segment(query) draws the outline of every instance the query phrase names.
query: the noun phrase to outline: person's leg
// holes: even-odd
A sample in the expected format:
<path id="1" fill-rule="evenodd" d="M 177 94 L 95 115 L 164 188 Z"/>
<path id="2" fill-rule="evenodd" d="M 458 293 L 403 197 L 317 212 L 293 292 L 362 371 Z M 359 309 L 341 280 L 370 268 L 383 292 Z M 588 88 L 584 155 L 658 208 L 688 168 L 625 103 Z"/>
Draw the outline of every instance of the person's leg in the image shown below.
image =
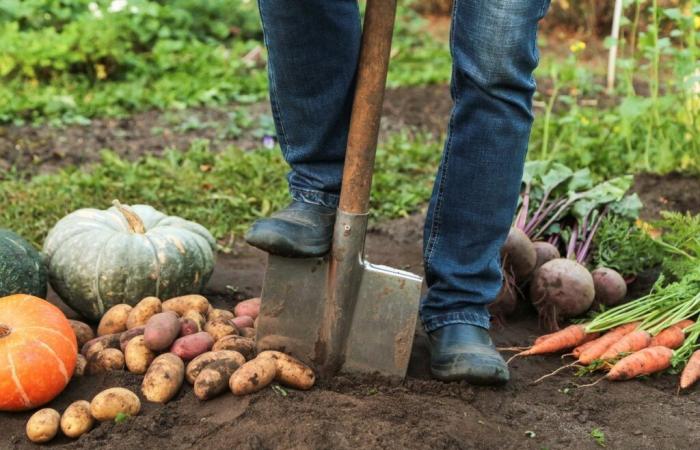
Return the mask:
<path id="1" fill-rule="evenodd" d="M 451 91 L 454 103 L 443 156 L 430 204 L 424 232 L 424 259 L 428 292 L 421 305 L 421 318 L 428 333 L 446 342 L 460 340 L 458 329 L 471 330 L 465 340 L 482 340 L 484 345 L 491 345 L 485 330 L 489 327 L 488 305 L 495 300 L 502 283 L 499 252 L 506 238 L 515 210 L 532 122 L 531 101 L 536 88 L 532 74 L 538 62 L 536 39 L 537 27 L 549 4 L 549 0 L 455 0 L 450 43 L 453 60 Z M 448 358 L 443 363 L 452 365 L 440 374 L 439 361 L 433 360 L 438 377 L 469 377 L 473 372 L 468 366 L 478 360 L 463 359 L 463 367 Z M 507 368 L 491 377 L 507 379 Z M 449 327 L 457 323 L 468 327 Z"/>
<path id="2" fill-rule="evenodd" d="M 270 252 L 290 256 L 315 256 L 326 252 L 330 244 L 334 214 L 338 201 L 354 88 L 354 81 L 361 37 L 359 8 L 356 0 L 259 0 L 259 7 L 268 55 L 269 89 L 273 115 L 282 152 L 291 169 L 288 175 L 290 194 L 295 203 L 270 219 L 265 219 L 255 224 L 246 237 L 250 243 Z"/>

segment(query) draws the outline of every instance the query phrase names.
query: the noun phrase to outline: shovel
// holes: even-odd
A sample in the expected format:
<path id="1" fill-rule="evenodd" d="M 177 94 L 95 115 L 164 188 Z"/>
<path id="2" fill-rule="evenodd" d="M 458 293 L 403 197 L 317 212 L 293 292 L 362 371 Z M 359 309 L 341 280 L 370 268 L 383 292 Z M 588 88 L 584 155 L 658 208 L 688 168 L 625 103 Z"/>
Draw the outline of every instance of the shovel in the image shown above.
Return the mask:
<path id="1" fill-rule="evenodd" d="M 364 258 L 364 247 L 368 218 L 370 189 L 390 52 L 396 5 L 396 0 L 367 0 L 356 86 L 348 139 L 341 192 L 330 254 L 322 258 L 291 258 L 269 255 L 262 293 L 261 311 L 258 320 L 256 340 L 258 351 L 274 349 L 288 353 L 314 368 L 321 377 L 329 377 L 339 373 L 371 373 L 389 377 L 405 378 L 416 325 L 422 278 L 414 274 L 384 266 L 369 264 Z"/>

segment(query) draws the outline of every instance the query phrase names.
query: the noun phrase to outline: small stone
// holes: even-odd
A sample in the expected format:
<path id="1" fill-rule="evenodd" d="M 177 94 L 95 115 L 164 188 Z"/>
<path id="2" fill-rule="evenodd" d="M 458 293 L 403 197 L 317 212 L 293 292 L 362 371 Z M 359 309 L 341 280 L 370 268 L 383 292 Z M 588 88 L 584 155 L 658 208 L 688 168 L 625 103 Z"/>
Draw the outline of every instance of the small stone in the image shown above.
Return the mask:
<path id="1" fill-rule="evenodd" d="M 638 436 L 643 434 L 643 431 L 638 429 L 632 432 L 633 435 Z"/>

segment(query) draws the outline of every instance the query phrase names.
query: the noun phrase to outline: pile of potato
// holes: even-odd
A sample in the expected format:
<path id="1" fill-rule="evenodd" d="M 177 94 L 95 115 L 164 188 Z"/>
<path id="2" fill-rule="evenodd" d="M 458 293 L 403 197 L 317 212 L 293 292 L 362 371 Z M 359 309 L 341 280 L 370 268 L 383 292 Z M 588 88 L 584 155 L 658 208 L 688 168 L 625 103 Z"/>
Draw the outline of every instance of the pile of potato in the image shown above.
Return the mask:
<path id="1" fill-rule="evenodd" d="M 145 374 L 141 387 L 143 397 L 149 402 L 166 403 L 176 396 L 185 380 L 193 386 L 194 393 L 200 400 L 207 400 L 221 394 L 228 388 L 236 395 L 245 395 L 261 390 L 275 380 L 283 385 L 302 390 L 310 389 L 315 383 L 315 374 L 309 367 L 288 355 L 275 351 L 266 351 L 256 354 L 255 340 L 255 327 L 260 305 L 259 297 L 238 303 L 233 311 L 212 308 L 207 299 L 200 295 L 187 295 L 163 301 L 155 297 L 146 297 L 133 307 L 126 304 L 117 305 L 106 311 L 97 328 L 97 338 L 89 325 L 78 321 L 70 320 L 76 334 L 80 351 L 74 377 L 124 369 L 137 374 Z M 77 437 L 92 428 L 93 420 L 111 420 L 120 412 L 130 415 L 138 414 L 140 407 L 139 398 L 127 389 L 113 388 L 98 394 L 92 402 L 81 401 L 70 405 L 65 414 L 67 426 L 56 410 L 48 408 L 40 410 L 27 423 L 27 435 L 33 442 L 45 442 L 57 434 L 59 423 L 66 436 Z M 107 399 L 124 408 L 106 407 L 99 406 Z M 106 409 L 108 413 L 99 412 Z"/>

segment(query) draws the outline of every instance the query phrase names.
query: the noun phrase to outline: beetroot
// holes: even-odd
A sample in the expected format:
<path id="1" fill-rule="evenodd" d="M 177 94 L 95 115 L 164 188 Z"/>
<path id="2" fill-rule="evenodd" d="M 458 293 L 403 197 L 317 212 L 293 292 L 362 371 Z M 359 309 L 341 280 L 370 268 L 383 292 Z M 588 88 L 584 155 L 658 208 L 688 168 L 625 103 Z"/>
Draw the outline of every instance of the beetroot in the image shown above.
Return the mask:
<path id="1" fill-rule="evenodd" d="M 523 231 L 519 228 L 511 227 L 507 238 L 501 250 L 501 254 L 504 268 L 506 272 L 514 277 L 516 284 L 521 284 L 531 275 L 534 270 L 537 259 L 537 255 L 531 241 Z"/>
<path id="2" fill-rule="evenodd" d="M 488 307 L 490 314 L 500 321 L 503 321 L 505 317 L 513 313 L 517 306 L 517 290 L 508 282 L 505 281 L 495 301 Z"/>
<path id="3" fill-rule="evenodd" d="M 611 307 L 622 303 L 627 293 L 627 284 L 621 275 L 616 271 L 609 268 L 601 267 L 591 272 L 595 289 L 595 303 Z"/>
<path id="4" fill-rule="evenodd" d="M 542 241 L 536 241 L 532 243 L 536 253 L 536 259 L 535 270 L 537 269 L 547 262 L 554 259 L 560 258 L 560 253 L 558 249 L 552 244 L 548 242 Z"/>
<path id="5" fill-rule="evenodd" d="M 550 329 L 557 329 L 559 319 L 577 316 L 587 311 L 592 305 L 595 293 L 593 279 L 591 275 L 585 267 L 573 260 L 558 258 L 545 263 L 534 273 L 530 288 L 530 298 L 533 304 L 538 310 L 541 318 Z"/>

